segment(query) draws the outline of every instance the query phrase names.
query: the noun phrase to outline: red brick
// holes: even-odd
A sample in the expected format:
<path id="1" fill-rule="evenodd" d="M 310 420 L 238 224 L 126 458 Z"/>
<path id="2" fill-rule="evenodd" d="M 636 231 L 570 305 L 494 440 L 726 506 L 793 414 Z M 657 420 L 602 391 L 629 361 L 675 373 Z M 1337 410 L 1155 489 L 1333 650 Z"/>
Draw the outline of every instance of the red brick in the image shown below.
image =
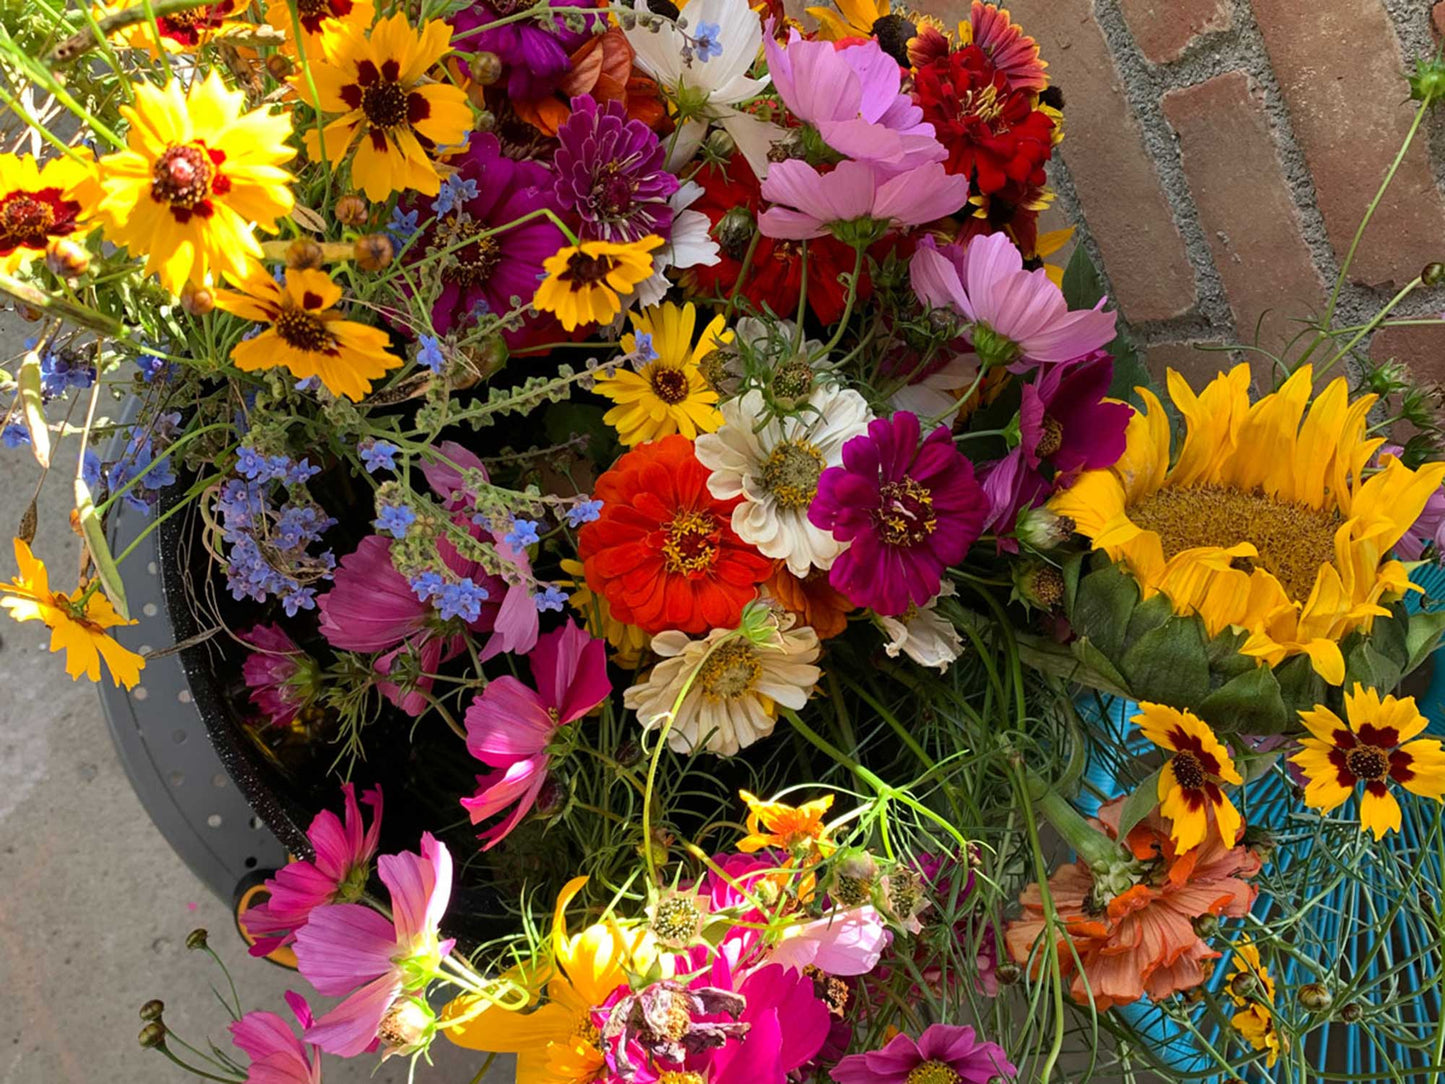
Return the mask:
<path id="1" fill-rule="evenodd" d="M 1325 4 L 1285 0 L 1252 0 L 1253 9 L 1313 178 L 1319 206 L 1336 253 L 1343 258 L 1367 206 L 1376 191 L 1409 126 L 1413 112 L 1403 75 L 1405 65 L 1382 0 L 1333 0 Z M 1445 207 L 1430 171 L 1423 132 L 1406 158 L 1366 234 L 1351 272 L 1354 279 L 1373 285 L 1406 281 L 1438 253 L 1438 239 L 1445 234 Z"/>
<path id="2" fill-rule="evenodd" d="M 1199 35 L 1229 29 L 1233 20 L 1226 0 L 1121 0 L 1123 13 L 1138 45 L 1146 58 L 1153 63 L 1165 63 L 1178 59 L 1190 43 Z"/>
<path id="3" fill-rule="evenodd" d="M 1437 35 L 1445 36 L 1445 0 L 1441 0 L 1432 7 L 1432 25 Z"/>
<path id="4" fill-rule="evenodd" d="M 1370 357 L 1378 362 L 1393 358 L 1408 365 L 1417 379 L 1445 383 L 1445 320 L 1436 325 L 1417 325 L 1387 328 L 1376 333 L 1371 343 Z"/>
<path id="5" fill-rule="evenodd" d="M 1260 97 L 1244 72 L 1235 71 L 1165 95 L 1162 104 L 1165 115 L 1178 134 L 1185 173 L 1235 320 L 1235 333 L 1240 343 L 1255 343 L 1273 351 L 1300 330 L 1294 319 L 1321 313 L 1325 303 L 1324 289 L 1307 246 Z"/>
<path id="6" fill-rule="evenodd" d="M 1116 300 L 1126 318 L 1135 323 L 1179 316 L 1191 310 L 1195 302 L 1194 274 L 1154 164 L 1145 149 L 1138 124 L 1122 94 L 1121 81 L 1101 30 L 1092 17 L 1092 0 L 1010 0 L 1011 13 L 1040 44 L 1052 78 L 1065 94 L 1065 138 L 1060 148 L 1080 200 L 1084 219 L 1099 248 Z M 962 5 L 938 3 L 934 10 L 956 16 Z"/>
<path id="7" fill-rule="evenodd" d="M 1223 350 L 1204 350 L 1199 347 L 1221 345 L 1216 343 L 1166 342 L 1151 345 L 1144 350 L 1146 366 L 1156 383 L 1161 398 L 1167 401 L 1166 370 L 1173 369 L 1181 373 L 1194 389 L 1200 389 L 1221 370 L 1230 368 L 1235 364 L 1231 354 Z"/>

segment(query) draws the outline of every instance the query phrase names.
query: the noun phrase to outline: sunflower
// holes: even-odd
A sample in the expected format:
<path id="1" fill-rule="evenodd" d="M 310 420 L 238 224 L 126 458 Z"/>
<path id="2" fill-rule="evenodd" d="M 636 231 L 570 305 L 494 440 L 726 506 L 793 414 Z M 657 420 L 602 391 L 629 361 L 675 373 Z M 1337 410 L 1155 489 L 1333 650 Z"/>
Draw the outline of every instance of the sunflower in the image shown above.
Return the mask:
<path id="1" fill-rule="evenodd" d="M 383 330 L 347 320 L 335 307 L 343 292 L 324 271 L 310 269 L 292 269 L 280 284 L 260 271 L 244 282 L 243 292 L 216 291 L 216 307 L 247 319 L 271 325 L 253 337 L 242 341 L 232 349 L 231 360 L 244 372 L 283 366 L 302 380 L 316 376 L 330 393 L 357 401 L 369 392 L 372 382 L 403 363 L 403 359 L 387 351 L 389 339 Z"/>
<path id="2" fill-rule="evenodd" d="M 1211 810 L 1222 841 L 1227 848 L 1235 844 L 1242 822 L 1240 814 L 1221 788 L 1225 782 L 1241 786 L 1243 782 L 1228 753 L 1207 724 L 1188 711 L 1181 711 L 1165 705 L 1142 702 L 1132 720 L 1152 743 L 1174 753 L 1160 771 L 1157 789 L 1161 815 L 1171 820 L 1171 835 L 1179 854 L 1190 850 L 1202 843 L 1209 832 Z"/>
<path id="3" fill-rule="evenodd" d="M 617 428 L 622 444 L 630 447 L 680 432 L 691 441 L 701 433 L 713 433 L 722 423 L 717 392 L 711 389 L 698 367 L 706 356 L 734 339 L 722 315 L 714 316 L 694 345 L 695 309 L 691 302 L 681 306 L 668 302 L 629 315 L 635 332 L 622 336 L 621 347 L 641 365 L 636 371 L 619 367 L 613 375 L 597 380 L 594 391 L 618 404 L 604 414 L 604 422 Z"/>
<path id="4" fill-rule="evenodd" d="M 37 257 L 42 256 L 53 241 L 75 233 L 85 212 L 94 205 L 99 195 L 93 155 L 87 150 L 77 150 L 77 157 L 62 156 L 48 161 L 42 166 L 30 155 L 0 154 L 0 272 L 11 274 Z"/>
<path id="5" fill-rule="evenodd" d="M 121 646 L 105 630 L 134 623 L 119 616 L 106 596 L 92 585 L 82 586 L 70 595 L 50 591 L 47 569 L 22 539 L 16 538 L 13 543 L 19 575 L 8 584 L 0 585 L 0 607 L 7 608 L 16 621 L 41 620 L 52 630 L 50 648 L 52 652 L 65 651 L 67 673 L 76 680 L 83 674 L 92 682 L 100 681 L 102 659 L 115 685 L 131 689 L 138 683 L 145 661 L 143 657 Z"/>
<path id="6" fill-rule="evenodd" d="M 127 149 L 102 158 L 99 164 L 102 195 L 95 210 L 109 240 L 146 256 L 145 272 L 156 272 L 164 286 L 177 294 L 187 282 L 202 283 L 208 275 L 244 277 L 250 261 L 262 255 L 252 227 L 274 232 L 277 220 L 292 210 L 291 175 L 280 166 L 296 153 L 286 142 L 291 132 L 290 115 L 263 108 L 246 112 L 244 93 L 228 90 L 214 71 L 185 91 L 176 79 L 162 89 L 143 82 L 135 84 L 135 104 L 119 108 L 130 125 Z"/>
<path id="7" fill-rule="evenodd" d="M 609 322 L 621 311 L 620 295 L 627 294 L 652 274 L 652 252 L 664 244 L 663 238 L 651 235 L 632 242 L 622 243 L 591 241 L 563 248 L 543 262 L 546 276 L 537 289 L 532 303 L 536 309 L 554 313 L 565 329 L 571 331 L 582 325 Z"/>
<path id="8" fill-rule="evenodd" d="M 1413 793 L 1440 801 L 1445 800 L 1445 749 L 1438 740 L 1416 738 L 1429 725 L 1412 698 L 1381 697 L 1377 691 L 1355 684 L 1353 693 L 1344 696 L 1348 724 L 1323 705 L 1299 714 L 1312 736 L 1301 739 L 1302 751 L 1290 758 L 1309 780 L 1303 797 L 1308 806 L 1328 813 L 1348 800 L 1360 783 L 1365 785 L 1358 805 L 1362 828 L 1373 832 L 1377 840 L 1402 826 L 1402 812 L 1389 784 L 1398 785 Z"/>
<path id="9" fill-rule="evenodd" d="M 295 19 L 290 4 L 285 0 L 272 0 L 265 8 L 267 23 L 287 35 L 282 50 L 290 56 L 300 56 L 296 40 L 296 26 L 300 25 L 305 57 L 311 62 L 320 62 L 325 55 L 323 40 L 326 34 L 348 27 L 364 33 L 376 17 L 372 0 L 301 0 L 296 4 Z"/>
<path id="10" fill-rule="evenodd" d="M 1369 631 L 1374 617 L 1388 613 L 1380 599 L 1412 588 L 1403 564 L 1385 557 L 1445 478 L 1445 463 L 1412 470 L 1390 455 L 1378 471 L 1365 471 L 1383 439 L 1366 437 L 1366 418 L 1377 397 L 1368 394 L 1350 402 L 1345 378 L 1333 380 L 1311 403 L 1312 367 L 1304 365 L 1276 391 L 1251 404 L 1247 364 L 1216 378 L 1197 396 L 1177 372 L 1168 372 L 1169 390 L 1188 427 L 1177 459 L 1171 468 L 1169 422 L 1160 402 L 1146 389 L 1139 389 L 1148 409 L 1130 418 L 1124 455 L 1110 469 L 1087 472 L 1049 503 L 1055 513 L 1072 518 L 1078 531 L 1135 575 L 1146 598 L 1162 591 L 1178 614 L 1198 613 L 1211 637 L 1234 625 L 1249 634 L 1239 650 L 1271 665 L 1303 653 L 1327 682 L 1340 685 L 1346 672 L 1338 640 L 1357 629 Z"/>
<path id="11" fill-rule="evenodd" d="M 373 201 L 382 201 L 395 192 L 411 190 L 434 196 L 440 191 L 440 177 L 428 152 L 437 145 L 459 144 L 472 126 L 472 115 L 464 89 L 426 80 L 424 75 L 450 51 L 451 27 L 441 20 L 428 21 L 418 34 L 401 12 L 379 21 L 367 34 L 352 21 L 340 22 L 322 38 L 326 61 L 310 68 L 318 92 L 314 101 L 305 74 L 292 79 L 299 94 L 323 112 L 344 114 L 326 125 L 319 138 L 314 128 L 303 133 L 308 156 L 319 161 L 321 148 L 333 166 L 342 160 L 353 143 L 359 142 L 351 168 L 353 183 Z"/>

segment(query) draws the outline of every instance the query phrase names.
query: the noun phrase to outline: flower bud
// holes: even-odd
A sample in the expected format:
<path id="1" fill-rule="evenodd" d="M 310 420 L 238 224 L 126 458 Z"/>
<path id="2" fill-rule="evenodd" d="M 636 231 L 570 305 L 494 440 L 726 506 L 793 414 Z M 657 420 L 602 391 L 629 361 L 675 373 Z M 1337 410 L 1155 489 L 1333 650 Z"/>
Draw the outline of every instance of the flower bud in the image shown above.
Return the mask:
<path id="1" fill-rule="evenodd" d="M 1036 550 L 1047 551 L 1056 548 L 1068 541 L 1077 527 L 1072 517 L 1058 515 L 1046 507 L 1041 506 L 1027 510 L 1018 517 L 1014 532 L 1019 541 Z"/>
<path id="2" fill-rule="evenodd" d="M 483 86 L 490 86 L 496 84 L 501 78 L 503 68 L 500 58 L 494 53 L 484 51 L 470 55 L 467 59 L 468 68 L 473 81 Z"/>
<path id="3" fill-rule="evenodd" d="M 1423 284 L 1427 286 L 1435 286 L 1445 280 L 1445 263 L 1437 262 L 1431 262 L 1425 266 L 1420 275 Z"/>
<path id="4" fill-rule="evenodd" d="M 1353 1023 L 1358 1021 L 1363 1015 L 1363 1008 L 1358 1002 L 1350 1002 L 1341 1007 L 1338 1014 L 1338 1019 L 1346 1023 Z"/>
<path id="5" fill-rule="evenodd" d="M 436 1015 L 424 1001 L 415 997 L 404 996 L 393 1003 L 387 1011 L 378 1027 L 377 1034 L 385 1054 L 411 1055 L 428 1047 L 436 1031 Z"/>
<path id="6" fill-rule="evenodd" d="M 323 250 L 317 242 L 307 239 L 297 239 L 288 246 L 285 255 L 285 265 L 290 270 L 314 269 L 321 267 L 323 260 Z"/>
<path id="7" fill-rule="evenodd" d="M 355 227 L 365 224 L 370 214 L 369 204 L 366 199 L 359 195 L 349 194 L 339 198 L 335 207 L 335 216 L 338 222 L 345 226 Z"/>
<path id="8" fill-rule="evenodd" d="M 210 313 L 215 307 L 215 298 L 211 290 L 203 286 L 199 287 L 188 284 L 183 288 L 181 296 L 181 304 L 183 309 L 192 316 L 200 317 Z"/>
<path id="9" fill-rule="evenodd" d="M 269 74 L 278 82 L 286 80 L 294 71 L 295 67 L 291 60 L 283 54 L 276 52 L 266 59 L 265 65 Z"/>
<path id="10" fill-rule="evenodd" d="M 1445 60 L 1438 58 L 1422 58 L 1417 60 L 1416 74 L 1406 77 L 1411 89 L 1410 99 L 1421 101 L 1428 104 L 1445 96 Z"/>
<path id="11" fill-rule="evenodd" d="M 1251 972 L 1241 972 L 1233 977 L 1230 981 L 1230 989 L 1233 994 L 1241 998 L 1248 998 L 1259 992 L 1260 984 L 1258 978 Z"/>
<path id="12" fill-rule="evenodd" d="M 1009 962 L 1002 962 L 995 969 L 995 976 L 1000 986 L 1011 986 L 1017 984 L 1022 977 L 1022 970 L 1017 964 Z"/>
<path id="13" fill-rule="evenodd" d="M 202 928 L 197 928 L 189 933 L 185 941 L 186 948 L 189 950 L 202 950 L 208 948 L 208 933 L 206 929 Z"/>
<path id="14" fill-rule="evenodd" d="M 639 743 L 631 739 L 627 739 L 620 744 L 615 751 L 613 759 L 623 768 L 628 768 L 634 766 L 642 760 L 642 749 Z"/>
<path id="15" fill-rule="evenodd" d="M 367 235 L 358 239 L 355 244 L 354 253 L 358 266 L 363 270 L 370 272 L 380 271 L 391 264 L 394 254 L 392 242 L 385 234 L 376 233 Z"/>
<path id="16" fill-rule="evenodd" d="M 140 1031 L 138 1037 L 139 1045 L 145 1049 L 161 1049 L 165 1047 L 166 1039 L 166 1029 L 164 1024 L 158 1021 L 153 1021 L 146 1024 Z"/>
<path id="17" fill-rule="evenodd" d="M 1332 1004 L 1333 998 L 1326 986 L 1320 983 L 1308 983 L 1298 989 L 1296 996 L 1300 1006 L 1312 1013 L 1319 1013 L 1327 1011 Z"/>
<path id="18" fill-rule="evenodd" d="M 29 322 L 37 322 L 42 319 L 44 314 L 41 310 L 33 306 L 23 303 L 16 303 L 16 311 L 22 320 Z"/>
<path id="19" fill-rule="evenodd" d="M 756 220 L 751 210 L 743 206 L 735 206 L 727 211 L 719 220 L 714 232 L 720 247 L 725 255 L 734 260 L 742 260 L 756 231 Z"/>
<path id="20" fill-rule="evenodd" d="M 139 1014 L 141 1020 L 147 1022 L 153 1022 L 161 1020 L 164 1010 L 164 1003 L 158 999 L 151 999 L 141 1006 Z"/>
<path id="21" fill-rule="evenodd" d="M 1199 938 L 1206 939 L 1212 937 L 1218 932 L 1220 924 L 1217 916 L 1211 913 L 1207 913 L 1194 917 L 1191 921 L 1194 931 Z"/>
<path id="22" fill-rule="evenodd" d="M 60 278 L 73 279 L 85 274 L 89 270 L 91 258 L 84 246 L 68 238 L 59 238 L 52 242 L 47 251 L 46 264 L 50 271 Z"/>
<path id="23" fill-rule="evenodd" d="M 555 775 L 549 774 L 538 791 L 533 808 L 536 816 L 545 819 L 554 817 L 569 804 L 570 792 L 556 779 Z"/>

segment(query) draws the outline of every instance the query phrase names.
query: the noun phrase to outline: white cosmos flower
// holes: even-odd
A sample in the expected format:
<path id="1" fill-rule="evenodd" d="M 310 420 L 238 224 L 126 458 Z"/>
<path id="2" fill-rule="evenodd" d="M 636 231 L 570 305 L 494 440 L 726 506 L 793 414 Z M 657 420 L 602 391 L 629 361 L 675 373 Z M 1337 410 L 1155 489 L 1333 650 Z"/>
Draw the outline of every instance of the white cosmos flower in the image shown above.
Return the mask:
<path id="1" fill-rule="evenodd" d="M 635 52 L 637 64 L 660 85 L 666 96 L 681 106 L 687 118 L 667 141 L 669 170 L 691 161 L 704 139 L 711 122 L 725 129 L 760 180 L 766 175 L 770 147 L 782 134 L 780 127 L 739 110 L 735 106 L 758 96 L 768 85 L 769 78 L 753 79 L 747 74 L 758 58 L 762 36 L 761 20 L 745 0 L 691 0 L 684 13 L 687 23 L 685 31 L 664 20 L 655 32 L 639 24 L 624 32 Z M 635 0 L 638 14 L 654 19 L 643 0 Z M 699 37 L 707 40 L 698 48 Z"/>
<path id="2" fill-rule="evenodd" d="M 855 391 L 835 385 L 819 385 L 795 414 L 770 418 L 759 429 L 759 420 L 767 416 L 762 393 L 755 389 L 721 405 L 723 424 L 716 433 L 700 435 L 695 444 L 696 458 L 711 471 L 707 487 L 720 501 L 742 496 L 732 515 L 732 530 L 766 556 L 786 561 L 791 572 L 802 579 L 812 566 L 827 571 L 845 547 L 830 532 L 811 524 L 807 514 L 823 469 L 841 464 L 843 444 L 865 431 L 872 416 L 865 399 Z"/>
<path id="3" fill-rule="evenodd" d="M 703 193 L 703 188 L 692 180 L 682 183 L 669 200 L 674 215 L 666 244 L 653 254 L 654 268 L 652 275 L 635 287 L 634 298 L 646 307 L 661 301 L 670 285 L 665 274 L 669 268 L 679 270 L 698 265 L 711 266 L 720 260 L 719 244 L 710 235 L 710 220 L 704 213 L 688 209 Z"/>
<path id="4" fill-rule="evenodd" d="M 884 648 L 889 657 L 896 658 L 902 652 L 921 665 L 936 668 L 943 674 L 963 650 L 963 642 L 957 628 L 935 609 L 939 598 L 955 595 L 956 589 L 952 583 L 945 581 L 937 595 L 921 608 L 910 606 L 906 612 L 898 617 L 873 616 L 889 639 Z"/>
<path id="5" fill-rule="evenodd" d="M 671 749 L 682 754 L 702 750 L 730 756 L 773 732 L 778 704 L 796 710 L 802 708 L 822 673 L 815 664 L 820 646 L 811 627 L 777 630 L 769 643 L 757 644 L 731 630 L 718 629 L 697 641 L 678 631 L 666 631 L 652 638 L 652 650 L 663 658 L 642 681 L 625 690 L 624 701 L 646 729 L 660 729 L 692 673 L 698 671 L 667 735 Z"/>

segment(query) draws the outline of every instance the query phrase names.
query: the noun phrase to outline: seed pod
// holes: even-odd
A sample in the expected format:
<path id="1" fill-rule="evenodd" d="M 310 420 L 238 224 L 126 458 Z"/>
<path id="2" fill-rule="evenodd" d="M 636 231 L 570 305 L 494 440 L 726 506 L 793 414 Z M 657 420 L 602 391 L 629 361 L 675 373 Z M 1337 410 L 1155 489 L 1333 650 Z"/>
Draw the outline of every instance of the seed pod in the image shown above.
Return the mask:
<path id="1" fill-rule="evenodd" d="M 335 218 L 343 225 L 353 227 L 363 225 L 368 219 L 370 212 L 369 204 L 364 197 L 354 194 L 348 194 L 338 200 L 335 209 Z"/>
<path id="2" fill-rule="evenodd" d="M 354 245 L 354 253 L 358 266 L 363 270 L 370 272 L 377 272 L 389 266 L 393 259 L 394 253 L 392 242 L 385 234 L 375 233 L 359 238 Z"/>
<path id="3" fill-rule="evenodd" d="M 321 267 L 323 260 L 323 251 L 320 244 L 308 239 L 297 239 L 288 246 L 285 256 L 286 267 L 291 270 L 313 269 Z"/>

